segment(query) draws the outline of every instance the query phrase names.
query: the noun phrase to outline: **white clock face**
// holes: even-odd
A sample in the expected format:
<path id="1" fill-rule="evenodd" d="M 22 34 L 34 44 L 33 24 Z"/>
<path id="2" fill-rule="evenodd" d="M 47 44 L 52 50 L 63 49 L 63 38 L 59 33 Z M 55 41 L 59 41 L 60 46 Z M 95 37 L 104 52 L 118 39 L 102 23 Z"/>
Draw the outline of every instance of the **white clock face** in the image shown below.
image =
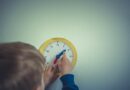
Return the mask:
<path id="1" fill-rule="evenodd" d="M 48 63 L 52 63 L 56 57 L 56 55 L 63 51 L 63 50 L 67 50 L 66 51 L 65 53 L 67 57 L 70 61 L 71 62 L 72 62 L 74 55 L 73 57 L 73 53 L 71 49 L 68 45 L 63 42 L 59 41 L 55 42 L 50 43 L 47 47 L 46 46 L 44 53 L 43 51 L 43 55 Z M 62 56 L 61 57 L 62 59 Z M 59 58 L 59 60 L 60 60 L 60 59 Z"/>

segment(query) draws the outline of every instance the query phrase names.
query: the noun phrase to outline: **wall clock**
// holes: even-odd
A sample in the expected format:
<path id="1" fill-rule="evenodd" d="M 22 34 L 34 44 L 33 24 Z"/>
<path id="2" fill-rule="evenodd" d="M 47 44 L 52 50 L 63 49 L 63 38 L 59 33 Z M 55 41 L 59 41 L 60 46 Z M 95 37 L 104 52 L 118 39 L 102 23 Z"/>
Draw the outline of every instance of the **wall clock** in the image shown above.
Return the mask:
<path id="1" fill-rule="evenodd" d="M 75 65 L 77 61 L 77 52 L 75 46 L 68 40 L 64 38 L 57 37 L 55 38 L 51 38 L 46 41 L 41 45 L 39 49 L 42 54 L 46 60 L 47 63 L 51 63 L 55 64 L 58 60 L 60 60 L 61 57 L 62 59 L 63 53 L 65 53 L 68 59 L 69 59 L 73 66 L 75 66 Z"/>

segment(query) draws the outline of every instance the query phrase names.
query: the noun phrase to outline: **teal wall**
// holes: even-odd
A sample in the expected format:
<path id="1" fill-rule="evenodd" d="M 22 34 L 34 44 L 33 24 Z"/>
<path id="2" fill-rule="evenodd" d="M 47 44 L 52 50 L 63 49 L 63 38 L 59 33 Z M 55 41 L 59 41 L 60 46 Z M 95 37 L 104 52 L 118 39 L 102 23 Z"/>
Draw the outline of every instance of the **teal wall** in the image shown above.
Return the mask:
<path id="1" fill-rule="evenodd" d="M 130 87 L 130 75 L 129 68 L 130 70 L 129 64 L 130 56 L 129 50 L 130 50 L 129 46 L 130 32 L 129 33 L 130 27 L 130 2 L 127 0 L 88 0 L 84 1 L 80 0 L 58 0 L 60 1 L 54 0 L 50 1 L 50 0 L 10 0 L 0 0 L 0 42 L 4 42 L 21 41 L 26 42 L 32 44 L 38 48 L 44 41 L 50 38 L 55 37 L 64 37 L 68 39 L 73 42 L 77 49 L 78 53 L 78 61 L 74 71 L 76 78 L 76 84 L 77 82 L 81 90 L 128 90 Z"/>

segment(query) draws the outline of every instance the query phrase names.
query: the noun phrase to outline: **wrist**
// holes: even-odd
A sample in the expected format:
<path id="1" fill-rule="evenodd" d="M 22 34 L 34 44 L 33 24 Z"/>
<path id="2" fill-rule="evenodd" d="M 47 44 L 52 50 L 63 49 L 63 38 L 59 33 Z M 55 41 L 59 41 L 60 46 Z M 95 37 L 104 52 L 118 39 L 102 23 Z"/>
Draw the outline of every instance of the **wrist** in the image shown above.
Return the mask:
<path id="1" fill-rule="evenodd" d="M 60 76 L 63 76 L 67 74 L 73 74 L 71 72 L 63 71 L 61 73 L 60 71 Z"/>

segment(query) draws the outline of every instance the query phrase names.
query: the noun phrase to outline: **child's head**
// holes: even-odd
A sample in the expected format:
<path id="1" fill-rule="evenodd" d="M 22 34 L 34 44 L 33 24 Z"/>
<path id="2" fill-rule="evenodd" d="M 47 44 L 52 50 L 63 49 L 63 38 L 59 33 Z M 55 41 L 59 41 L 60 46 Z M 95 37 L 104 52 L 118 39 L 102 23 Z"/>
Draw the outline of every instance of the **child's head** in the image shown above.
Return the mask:
<path id="1" fill-rule="evenodd" d="M 17 42 L 15 43 L 10 43 L 0 44 L 0 90 L 35 90 L 39 87 L 41 88 L 43 84 L 42 83 L 43 77 L 42 79 L 43 71 L 43 66 L 45 62 L 45 59 L 43 57 L 36 48 L 31 45 L 24 43 Z"/>

